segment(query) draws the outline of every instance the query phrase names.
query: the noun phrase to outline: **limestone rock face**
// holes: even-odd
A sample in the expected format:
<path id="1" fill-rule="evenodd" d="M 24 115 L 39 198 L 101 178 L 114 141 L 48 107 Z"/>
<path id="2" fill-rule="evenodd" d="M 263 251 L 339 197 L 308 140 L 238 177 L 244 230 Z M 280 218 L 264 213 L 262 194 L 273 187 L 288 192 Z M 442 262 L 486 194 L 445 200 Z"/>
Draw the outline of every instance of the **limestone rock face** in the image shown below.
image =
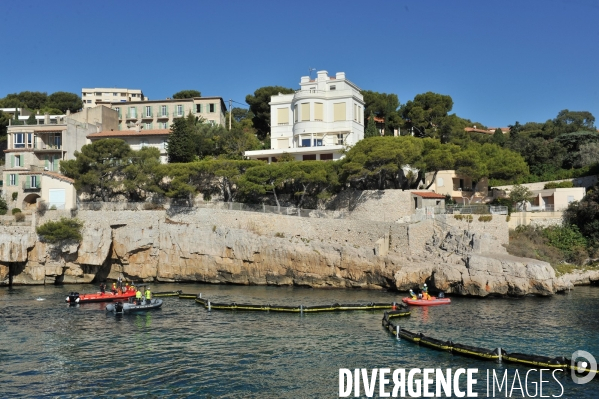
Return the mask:
<path id="1" fill-rule="evenodd" d="M 509 256 L 501 244 L 506 242 L 507 223 L 501 219 L 486 224 L 449 219 L 404 223 L 365 219 L 368 214 L 363 212 L 360 220 L 305 218 L 237 211 L 200 209 L 181 213 L 158 211 L 80 211 L 77 217 L 84 222 L 83 240 L 79 243 L 64 243 L 58 246 L 39 242 L 30 228 L 16 227 L 0 227 L 0 284 L 7 284 L 10 272 L 15 284 L 84 283 L 122 276 L 132 280 L 175 282 L 189 281 L 254 285 L 295 285 L 300 286 L 408 290 L 427 282 L 433 291 L 440 290 L 453 294 L 479 296 L 498 295 L 549 295 L 575 284 L 599 280 L 599 272 L 557 279 L 551 266 L 543 262 Z"/>

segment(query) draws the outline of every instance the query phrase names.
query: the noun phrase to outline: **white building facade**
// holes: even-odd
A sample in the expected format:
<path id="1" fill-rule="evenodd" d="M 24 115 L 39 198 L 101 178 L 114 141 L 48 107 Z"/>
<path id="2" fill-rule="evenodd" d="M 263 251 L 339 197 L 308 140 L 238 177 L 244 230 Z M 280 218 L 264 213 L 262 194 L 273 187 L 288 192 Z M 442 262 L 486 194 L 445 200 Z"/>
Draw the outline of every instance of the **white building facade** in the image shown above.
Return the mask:
<path id="1" fill-rule="evenodd" d="M 146 101 L 148 100 L 140 89 L 114 88 L 82 88 L 82 99 L 84 108 L 94 107 L 102 102 L 125 102 Z"/>
<path id="2" fill-rule="evenodd" d="M 354 145 L 364 138 L 364 101 L 359 88 L 345 77 L 345 73 L 339 72 L 333 77 L 328 76 L 327 71 L 318 71 L 316 79 L 311 80 L 308 75 L 301 78 L 300 89 L 293 94 L 279 94 L 271 97 L 270 107 L 271 113 L 271 150 L 246 151 L 245 156 L 249 158 L 273 162 L 286 153 L 298 160 L 336 160 L 341 158 L 344 147 Z"/>

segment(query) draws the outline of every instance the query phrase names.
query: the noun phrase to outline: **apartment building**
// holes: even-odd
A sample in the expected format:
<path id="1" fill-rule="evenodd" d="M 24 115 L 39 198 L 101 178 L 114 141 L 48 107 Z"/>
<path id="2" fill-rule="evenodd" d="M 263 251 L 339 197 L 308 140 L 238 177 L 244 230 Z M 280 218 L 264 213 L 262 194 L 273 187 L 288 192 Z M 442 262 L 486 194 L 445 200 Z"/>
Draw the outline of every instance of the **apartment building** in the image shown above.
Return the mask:
<path id="1" fill-rule="evenodd" d="M 114 88 L 83 88 L 81 96 L 83 102 L 84 108 L 96 107 L 101 102 L 133 102 L 146 101 L 149 99 L 143 95 L 142 90 L 138 89 Z"/>
<path id="2" fill-rule="evenodd" d="M 63 209 L 69 204 L 73 204 L 74 188 L 68 178 L 60 176 L 59 161 L 75 158 L 74 153 L 87 143 L 86 135 L 103 130 L 117 129 L 118 125 L 117 113 L 109 108 L 101 106 L 94 108 L 86 108 L 77 113 L 64 115 L 52 123 L 47 119 L 48 123 L 31 125 L 26 124 L 10 125 L 7 129 L 7 147 L 5 151 L 5 167 L 3 172 L 4 194 L 7 201 L 11 206 L 26 209 L 34 207 L 36 202 L 40 198 L 58 209 Z M 44 176 L 49 177 L 57 184 L 57 188 L 46 190 L 41 186 Z M 69 183 L 71 187 L 67 190 L 63 187 L 64 183 Z"/>
<path id="3" fill-rule="evenodd" d="M 347 79 L 344 72 L 340 72 L 333 76 L 328 76 L 328 71 L 318 71 L 316 79 L 312 79 L 308 76 L 301 77 L 300 89 L 292 94 L 279 94 L 271 97 L 270 107 L 271 113 L 271 150 L 246 151 L 245 157 L 272 162 L 285 153 L 291 154 L 296 160 L 332 160 L 341 159 L 344 146 L 352 146 L 364 138 L 364 101 L 359 87 Z"/>
<path id="4" fill-rule="evenodd" d="M 227 110 L 224 102 L 221 97 L 196 97 L 185 99 L 177 99 L 155 100 L 139 102 L 130 101 L 124 102 L 101 102 L 99 103 L 117 111 L 119 120 L 119 126 L 118 130 L 130 130 L 138 124 L 146 131 L 160 129 L 169 129 L 172 123 L 175 118 L 184 117 L 190 113 L 195 116 L 203 118 L 208 123 L 215 125 L 225 125 L 225 114 Z"/>

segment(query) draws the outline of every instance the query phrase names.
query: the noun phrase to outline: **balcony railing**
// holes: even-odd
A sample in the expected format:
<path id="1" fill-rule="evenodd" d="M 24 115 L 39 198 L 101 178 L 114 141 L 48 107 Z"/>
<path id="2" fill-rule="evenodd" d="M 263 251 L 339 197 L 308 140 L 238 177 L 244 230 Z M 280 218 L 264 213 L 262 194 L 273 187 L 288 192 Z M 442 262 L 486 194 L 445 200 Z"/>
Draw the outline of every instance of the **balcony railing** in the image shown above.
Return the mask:
<path id="1" fill-rule="evenodd" d="M 157 113 L 157 118 L 160 119 L 168 119 L 169 117 L 169 113 L 170 112 L 166 111 L 163 112 L 159 110 Z"/>
<path id="2" fill-rule="evenodd" d="M 126 115 L 126 119 L 138 119 L 138 117 L 137 112 L 127 112 Z"/>
<path id="3" fill-rule="evenodd" d="M 149 114 L 149 115 L 145 112 L 144 111 L 141 117 L 141 119 L 153 119 L 153 116 L 151 111 Z"/>
<path id="4" fill-rule="evenodd" d="M 30 179 L 26 179 L 22 184 L 22 186 L 23 190 L 34 191 L 40 191 L 41 189 L 41 182 L 39 179 L 33 182 L 32 183 Z"/>

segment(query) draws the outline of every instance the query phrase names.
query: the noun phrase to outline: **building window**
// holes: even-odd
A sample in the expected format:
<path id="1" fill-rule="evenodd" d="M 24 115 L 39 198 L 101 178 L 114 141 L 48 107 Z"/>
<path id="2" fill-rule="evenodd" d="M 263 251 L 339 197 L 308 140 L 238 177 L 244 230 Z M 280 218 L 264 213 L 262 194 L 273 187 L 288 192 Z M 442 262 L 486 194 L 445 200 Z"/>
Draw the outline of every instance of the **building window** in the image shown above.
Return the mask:
<path id="1" fill-rule="evenodd" d="M 167 126 L 167 122 L 160 122 L 160 127 L 161 129 L 165 129 L 169 128 Z"/>
<path id="2" fill-rule="evenodd" d="M 120 107 L 115 107 L 114 110 L 117 111 L 118 115 L 118 118 L 121 118 L 121 112 Z"/>
<path id="3" fill-rule="evenodd" d="M 358 121 L 361 125 L 363 122 L 363 118 L 362 107 L 360 106 L 358 106 Z"/>
<path id="4" fill-rule="evenodd" d="M 322 161 L 326 161 L 333 160 L 333 154 L 331 153 L 327 154 L 320 154 L 320 160 Z"/>
<path id="5" fill-rule="evenodd" d="M 161 112 L 160 116 L 168 116 L 167 106 L 166 105 L 162 105 L 161 108 Z"/>
<path id="6" fill-rule="evenodd" d="M 314 120 L 317 121 L 323 121 L 323 110 L 324 108 L 323 103 L 314 103 Z"/>
<path id="7" fill-rule="evenodd" d="M 103 94 L 100 92 L 95 92 L 96 97 L 97 96 L 101 96 Z"/>
<path id="8" fill-rule="evenodd" d="M 15 155 L 14 160 L 14 165 L 15 167 L 19 167 L 22 166 L 21 157 L 21 155 Z"/>
<path id="9" fill-rule="evenodd" d="M 127 94 L 125 93 L 120 93 L 120 96 L 125 97 L 126 97 Z"/>
<path id="10" fill-rule="evenodd" d="M 301 147 L 310 147 L 311 145 L 311 139 L 302 139 L 301 142 Z"/>
<path id="11" fill-rule="evenodd" d="M 302 103 L 301 106 L 301 121 L 310 121 L 310 104 L 308 103 Z"/>
<path id="12" fill-rule="evenodd" d="M 336 90 L 336 85 L 331 85 L 330 88 L 331 91 Z"/>
<path id="13" fill-rule="evenodd" d="M 314 146 L 323 146 L 323 140 L 321 139 L 314 139 Z"/>
<path id="14" fill-rule="evenodd" d="M 117 93 L 112 93 L 113 96 L 117 96 L 119 94 Z"/>
<path id="15" fill-rule="evenodd" d="M 39 176 L 33 175 L 29 176 L 28 176 L 26 180 L 26 184 L 25 188 L 28 189 L 32 189 L 39 188 L 40 186 L 40 180 Z"/>
<path id="16" fill-rule="evenodd" d="M 146 148 L 144 147 L 148 146 L 148 140 L 144 139 L 141 139 L 140 142 L 140 147 L 142 148 Z"/>
<path id="17" fill-rule="evenodd" d="M 14 148 L 23 148 L 25 147 L 24 138 L 24 133 L 16 133 L 14 136 Z"/>
<path id="18" fill-rule="evenodd" d="M 9 177 L 9 186 L 16 186 L 18 183 L 18 179 L 17 174 L 10 174 Z"/>
<path id="19" fill-rule="evenodd" d="M 210 113 L 214 113 L 215 111 L 215 105 L 214 103 L 210 103 L 209 106 L 209 111 Z"/>
<path id="20" fill-rule="evenodd" d="M 86 103 L 90 104 L 93 102 L 90 100 L 86 100 Z"/>
<path id="21" fill-rule="evenodd" d="M 145 109 L 145 116 L 147 117 L 151 117 L 152 115 L 152 107 L 150 106 L 146 106 Z"/>
<path id="22" fill-rule="evenodd" d="M 340 103 L 335 103 L 333 104 L 334 108 L 334 121 L 345 121 L 346 119 L 346 104 L 347 103 L 344 102 Z"/>
<path id="23" fill-rule="evenodd" d="M 343 134 L 337 134 L 337 145 L 343 145 L 344 143 L 344 139 Z"/>
<path id="24" fill-rule="evenodd" d="M 177 116 L 182 116 L 183 114 L 183 105 L 177 105 Z"/>
<path id="25" fill-rule="evenodd" d="M 27 148 L 33 148 L 34 146 L 34 137 L 33 133 L 27 133 Z"/>
<path id="26" fill-rule="evenodd" d="M 303 155 L 303 161 L 316 160 L 316 154 L 306 154 L 308 155 Z"/>
<path id="27" fill-rule="evenodd" d="M 84 92 L 84 93 L 81 95 L 85 97 L 85 96 L 88 94 Z"/>
<path id="28" fill-rule="evenodd" d="M 152 128 L 152 123 L 145 123 L 145 130 L 151 130 Z"/>
<path id="29" fill-rule="evenodd" d="M 196 104 L 196 113 L 202 113 L 202 104 Z"/>
<path id="30" fill-rule="evenodd" d="M 289 121 L 288 108 L 279 108 L 278 107 L 277 112 L 278 125 L 288 125 Z"/>
<path id="31" fill-rule="evenodd" d="M 129 115 L 131 118 L 135 118 L 137 117 L 136 108 L 137 107 L 130 107 L 129 110 Z"/>

